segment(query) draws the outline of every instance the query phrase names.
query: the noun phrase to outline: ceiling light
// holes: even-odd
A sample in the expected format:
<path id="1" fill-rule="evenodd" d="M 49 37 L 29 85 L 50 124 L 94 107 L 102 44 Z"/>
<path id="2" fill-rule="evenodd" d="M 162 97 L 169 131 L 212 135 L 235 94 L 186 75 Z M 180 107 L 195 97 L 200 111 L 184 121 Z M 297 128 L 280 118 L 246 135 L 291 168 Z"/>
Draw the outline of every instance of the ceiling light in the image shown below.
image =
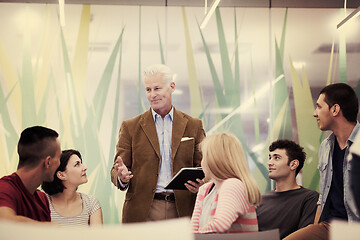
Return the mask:
<path id="1" fill-rule="evenodd" d="M 205 16 L 200 26 L 201 29 L 204 29 L 206 26 L 210 18 L 214 12 L 216 8 L 220 2 L 222 0 L 214 0 L 212 5 L 209 11 Z M 207 5 L 207 1 L 206 4 Z M 207 6 L 205 7 L 207 8 Z"/>
<path id="2" fill-rule="evenodd" d="M 345 18 L 337 25 L 337 29 L 338 29 L 346 23 L 350 21 L 348 20 L 353 20 L 358 16 L 360 15 L 360 6 L 356 9 Z"/>
<path id="3" fill-rule="evenodd" d="M 60 24 L 63 28 L 65 25 L 65 21 L 64 6 L 64 0 L 59 0 L 59 12 Z"/>

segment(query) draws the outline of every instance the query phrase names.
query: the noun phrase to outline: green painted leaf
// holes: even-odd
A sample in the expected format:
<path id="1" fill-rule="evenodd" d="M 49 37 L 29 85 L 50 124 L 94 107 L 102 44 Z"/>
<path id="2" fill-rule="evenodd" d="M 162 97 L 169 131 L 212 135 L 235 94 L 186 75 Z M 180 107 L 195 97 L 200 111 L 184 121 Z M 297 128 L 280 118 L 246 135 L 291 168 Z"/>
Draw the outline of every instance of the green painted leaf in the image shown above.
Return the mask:
<path id="1" fill-rule="evenodd" d="M 214 87 L 216 98 L 219 105 L 220 106 L 228 106 L 228 103 L 224 95 L 224 93 L 217 74 L 215 66 L 212 60 L 210 52 L 204 37 L 201 29 L 200 28 L 199 23 L 198 25 L 201 36 L 205 52 L 208 61 L 210 72 L 211 74 Z"/>
<path id="2" fill-rule="evenodd" d="M 186 15 L 185 9 L 186 8 L 182 7 L 182 12 L 184 24 L 186 52 L 186 56 L 188 73 L 189 88 L 190 94 L 190 99 L 191 115 L 194 116 L 200 116 L 202 111 L 202 107 L 201 94 L 199 85 L 197 77 L 196 70 L 194 55 L 192 48 L 191 40 Z"/>
<path id="3" fill-rule="evenodd" d="M 215 11 L 216 15 L 216 19 L 218 32 L 219 43 L 221 62 L 222 64 L 224 84 L 224 88 L 225 96 L 233 96 L 234 92 L 235 92 L 234 87 L 234 81 L 231 68 L 229 55 L 227 47 L 227 42 L 226 42 L 224 30 L 221 17 L 219 8 L 217 7 Z"/>
<path id="4" fill-rule="evenodd" d="M 307 155 L 306 161 L 302 170 L 303 174 L 303 186 L 309 188 L 310 186 L 313 190 L 317 190 L 318 182 L 315 187 L 312 182 L 313 176 L 315 176 L 318 171 L 317 169 L 318 161 L 318 150 L 320 146 L 320 140 L 321 132 L 318 128 L 316 120 L 313 116 L 314 108 L 313 100 L 307 76 L 304 67 L 302 70 L 302 82 L 293 65 L 292 59 L 290 57 L 291 76 L 292 86 L 294 97 L 294 102 L 297 126 L 298 133 L 299 143 L 304 149 Z"/>

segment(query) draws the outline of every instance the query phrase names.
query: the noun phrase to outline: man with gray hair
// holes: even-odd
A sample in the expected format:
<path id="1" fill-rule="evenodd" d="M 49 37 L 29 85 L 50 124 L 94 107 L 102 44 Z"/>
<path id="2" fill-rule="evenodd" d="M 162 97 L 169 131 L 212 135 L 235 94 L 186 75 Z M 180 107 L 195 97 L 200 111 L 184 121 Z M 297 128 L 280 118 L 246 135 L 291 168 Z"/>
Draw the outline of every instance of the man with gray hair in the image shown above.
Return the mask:
<path id="1" fill-rule="evenodd" d="M 191 216 L 198 189 L 203 183 L 200 179 L 185 185 L 188 190 L 171 190 L 163 188 L 182 167 L 199 167 L 202 157 L 197 146 L 205 136 L 201 120 L 192 117 L 174 108 L 172 104 L 172 94 L 175 90 L 174 75 L 169 67 L 161 64 L 156 64 L 144 69 L 144 83 L 147 98 L 150 104 L 150 109 L 146 112 L 131 119 L 124 120 L 120 128 L 118 142 L 116 146 L 116 154 L 111 172 L 111 180 L 115 186 L 121 190 L 127 190 L 123 210 L 122 223 L 163 220 L 178 217 Z"/>

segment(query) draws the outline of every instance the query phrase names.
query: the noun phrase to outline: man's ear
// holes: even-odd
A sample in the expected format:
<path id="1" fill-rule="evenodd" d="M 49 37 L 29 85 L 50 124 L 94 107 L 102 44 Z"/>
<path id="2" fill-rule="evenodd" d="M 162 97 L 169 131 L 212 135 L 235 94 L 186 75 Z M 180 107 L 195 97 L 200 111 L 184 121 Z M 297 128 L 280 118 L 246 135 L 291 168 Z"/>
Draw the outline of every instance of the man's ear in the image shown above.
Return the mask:
<path id="1" fill-rule="evenodd" d="M 175 86 L 176 86 L 174 81 L 170 83 L 170 87 L 172 90 L 173 93 L 175 90 Z"/>
<path id="2" fill-rule="evenodd" d="M 51 164 L 51 157 L 49 156 L 47 156 L 44 161 L 45 167 L 46 168 L 50 168 Z"/>
<path id="3" fill-rule="evenodd" d="M 299 165 L 299 160 L 295 159 L 290 162 L 290 166 L 291 170 L 296 170 L 296 169 Z"/>
<path id="4" fill-rule="evenodd" d="M 333 116 L 337 116 L 339 114 L 340 110 L 341 110 L 340 105 L 336 104 L 335 103 L 332 107 L 332 114 Z"/>

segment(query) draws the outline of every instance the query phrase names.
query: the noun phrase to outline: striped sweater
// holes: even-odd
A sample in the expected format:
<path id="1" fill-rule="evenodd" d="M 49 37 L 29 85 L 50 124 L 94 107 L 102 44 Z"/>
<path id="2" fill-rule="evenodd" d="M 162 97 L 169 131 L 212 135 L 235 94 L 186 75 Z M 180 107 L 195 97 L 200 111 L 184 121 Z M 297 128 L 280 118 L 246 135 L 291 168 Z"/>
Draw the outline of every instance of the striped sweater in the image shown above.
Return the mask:
<path id="1" fill-rule="evenodd" d="M 245 186 L 238 178 L 231 178 L 223 181 L 220 189 L 217 189 L 215 185 L 211 191 L 211 189 L 214 184 L 213 182 L 209 182 L 200 187 L 197 197 L 191 221 L 192 228 L 195 233 L 213 233 L 211 232 L 223 233 L 258 232 L 258 225 L 255 207 L 250 204 L 248 200 Z"/>
<path id="2" fill-rule="evenodd" d="M 76 226 L 89 226 L 90 224 L 90 216 L 94 213 L 99 209 L 101 208 L 100 201 L 99 203 L 98 199 L 93 196 L 82 193 L 80 193 L 82 201 L 82 209 L 83 207 L 81 214 L 71 217 L 65 217 L 56 212 L 51 199 L 49 195 L 47 194 L 46 194 L 48 198 L 50 207 L 51 215 L 51 222 L 56 222 L 61 226 L 71 227 Z"/>

